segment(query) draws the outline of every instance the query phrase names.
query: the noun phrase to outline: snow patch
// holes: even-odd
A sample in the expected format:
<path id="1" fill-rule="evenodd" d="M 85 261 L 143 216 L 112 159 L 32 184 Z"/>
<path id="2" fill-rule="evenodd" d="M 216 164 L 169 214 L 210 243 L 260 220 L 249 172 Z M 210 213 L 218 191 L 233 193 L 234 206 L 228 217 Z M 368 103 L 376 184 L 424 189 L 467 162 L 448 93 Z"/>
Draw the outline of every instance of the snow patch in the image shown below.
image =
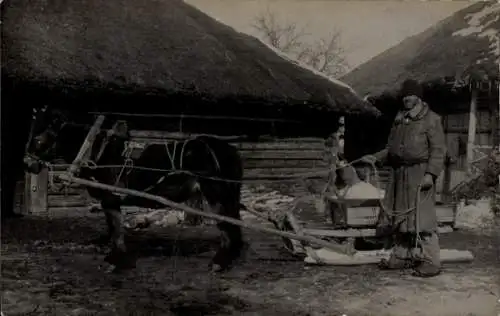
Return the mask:
<path id="1" fill-rule="evenodd" d="M 485 7 L 479 12 L 468 14 L 465 18 L 469 26 L 463 29 L 456 31 L 451 35 L 456 36 L 470 36 L 485 37 L 491 42 L 490 48 L 493 55 L 497 57 L 496 63 L 500 63 L 500 37 L 499 30 L 495 28 L 494 24 L 500 19 L 500 2 L 496 2 L 490 6 Z M 485 21 L 485 18 L 495 14 L 495 18 Z"/>
<path id="2" fill-rule="evenodd" d="M 494 222 L 494 215 L 491 210 L 490 201 L 489 199 L 482 199 L 467 205 L 462 201 L 458 206 L 456 217 L 456 228 L 481 229 L 491 225 L 490 224 Z"/>

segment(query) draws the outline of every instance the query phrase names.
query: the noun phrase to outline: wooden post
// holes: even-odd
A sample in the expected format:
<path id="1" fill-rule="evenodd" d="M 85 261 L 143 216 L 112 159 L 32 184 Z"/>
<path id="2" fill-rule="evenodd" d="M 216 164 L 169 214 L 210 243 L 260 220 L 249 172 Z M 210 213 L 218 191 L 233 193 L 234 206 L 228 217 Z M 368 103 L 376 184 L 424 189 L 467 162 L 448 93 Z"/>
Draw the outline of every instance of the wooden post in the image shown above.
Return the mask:
<path id="1" fill-rule="evenodd" d="M 497 61 L 498 65 L 498 78 L 497 76 L 498 83 L 497 87 L 498 97 L 498 110 L 497 115 L 499 115 L 498 120 L 497 129 L 495 132 L 497 136 L 496 140 L 497 139 L 500 142 L 500 134 L 499 136 L 500 130 L 500 57 Z M 497 32 L 497 47 L 500 48 L 500 36 Z M 500 192 L 500 173 L 498 176 L 498 185 L 497 192 Z M 500 154 L 500 143 L 499 143 L 495 143 L 494 146 L 498 146 L 498 151 Z M 497 206 L 500 201 L 497 201 Z"/>
<path id="2" fill-rule="evenodd" d="M 47 168 L 44 168 L 38 175 L 34 174 L 26 173 L 25 178 L 25 194 L 23 209 L 22 213 L 25 214 L 44 215 L 48 214 L 48 180 L 49 172 Z"/>
<path id="3" fill-rule="evenodd" d="M 68 169 L 68 174 L 73 175 L 78 172 L 80 163 L 82 159 L 83 159 L 95 140 L 95 138 L 99 132 L 102 125 L 104 121 L 105 117 L 104 115 L 99 115 L 94 124 L 88 133 L 79 151 L 72 164 Z"/>
<path id="4" fill-rule="evenodd" d="M 470 175 L 472 174 L 472 163 L 471 163 L 474 159 L 475 135 L 476 137 L 477 113 L 477 90 L 473 87 L 471 91 L 471 99 L 470 103 L 469 122 L 468 137 L 467 148 L 467 174 Z"/>

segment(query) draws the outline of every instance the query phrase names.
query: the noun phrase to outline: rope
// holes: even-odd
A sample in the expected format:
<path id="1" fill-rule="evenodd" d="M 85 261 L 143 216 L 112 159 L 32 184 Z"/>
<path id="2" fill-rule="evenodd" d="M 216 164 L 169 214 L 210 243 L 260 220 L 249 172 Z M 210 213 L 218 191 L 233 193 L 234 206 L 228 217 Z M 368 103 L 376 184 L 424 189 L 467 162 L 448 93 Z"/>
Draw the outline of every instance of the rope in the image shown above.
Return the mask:
<path id="1" fill-rule="evenodd" d="M 419 249 L 419 245 L 422 245 L 423 241 L 421 236 L 420 223 L 420 213 L 419 207 L 426 201 L 431 198 L 433 192 L 430 189 L 423 200 L 420 199 L 420 194 L 422 190 L 422 183 L 417 188 L 417 193 L 415 199 L 415 206 L 407 209 L 401 212 L 391 211 L 384 204 L 381 198 L 380 209 L 391 217 L 395 218 L 407 216 L 410 212 L 415 211 L 415 243 L 413 248 L 414 250 Z M 375 163 L 370 163 L 370 164 L 374 171 L 374 174 L 379 191 L 380 191 L 379 182 L 379 177 L 378 170 L 375 165 Z M 418 258 L 413 254 L 410 253 L 411 260 L 414 261 L 422 260 L 424 258 Z"/>
<path id="2" fill-rule="evenodd" d="M 128 168 L 146 171 L 160 172 L 165 173 L 181 173 L 190 175 L 198 177 L 209 180 L 237 183 L 245 184 L 248 181 L 242 180 L 235 180 L 218 177 L 204 175 L 196 173 L 186 170 L 180 170 L 155 168 L 138 166 L 131 166 Z M 270 180 L 262 180 L 262 182 L 275 183 L 286 181 L 295 181 L 303 179 L 312 178 L 316 176 L 321 173 L 326 172 L 331 170 L 330 168 L 326 169 L 319 169 L 323 171 L 317 171 L 313 173 L 297 173 L 292 176 L 294 177 L 280 179 Z M 92 169 L 115 168 L 120 168 L 124 165 L 96 165 L 92 162 L 93 166 L 83 163 L 83 167 Z M 45 163 L 45 165 L 60 166 L 65 166 L 69 167 L 72 164 L 57 164 Z M 271 177 L 275 175 L 261 175 L 264 177 Z M 345 167 L 333 169 L 333 170 L 337 170 Z"/>

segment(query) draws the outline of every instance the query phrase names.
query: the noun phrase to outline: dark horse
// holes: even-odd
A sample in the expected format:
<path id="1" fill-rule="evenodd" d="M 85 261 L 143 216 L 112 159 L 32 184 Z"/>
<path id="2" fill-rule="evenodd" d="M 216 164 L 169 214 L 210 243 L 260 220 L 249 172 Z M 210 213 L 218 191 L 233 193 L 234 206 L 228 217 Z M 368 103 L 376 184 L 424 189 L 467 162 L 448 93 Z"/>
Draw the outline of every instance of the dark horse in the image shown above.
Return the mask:
<path id="1" fill-rule="evenodd" d="M 240 192 L 243 173 L 241 158 L 236 148 L 224 141 L 214 137 L 204 136 L 167 144 L 151 144 L 145 148 L 138 158 L 132 160 L 129 154 L 127 143 L 131 138 L 125 121 L 117 121 L 110 130 L 100 130 L 92 147 L 86 164 L 81 167 L 80 177 L 112 185 L 116 185 L 161 196 L 179 203 L 202 196 L 214 212 L 240 220 Z M 75 158 L 82 142 L 90 129 L 88 125 L 80 125 L 69 122 L 60 111 L 38 111 L 34 126 L 34 132 L 28 148 L 26 163 L 30 172 L 37 173 L 44 167 L 42 162 L 54 157 L 54 152 L 69 163 Z M 123 197 L 103 190 L 88 187 L 88 191 L 90 196 L 100 201 L 108 227 L 107 242 L 111 241 L 112 249 L 105 260 L 120 269 L 134 268 L 136 260 L 125 248 L 121 210 L 121 206 L 135 206 L 151 208 L 165 207 L 147 199 L 128 196 Z M 211 262 L 211 270 L 218 271 L 228 269 L 235 259 L 239 257 L 243 244 L 241 227 L 219 221 L 217 225 L 221 232 L 221 245 Z"/>

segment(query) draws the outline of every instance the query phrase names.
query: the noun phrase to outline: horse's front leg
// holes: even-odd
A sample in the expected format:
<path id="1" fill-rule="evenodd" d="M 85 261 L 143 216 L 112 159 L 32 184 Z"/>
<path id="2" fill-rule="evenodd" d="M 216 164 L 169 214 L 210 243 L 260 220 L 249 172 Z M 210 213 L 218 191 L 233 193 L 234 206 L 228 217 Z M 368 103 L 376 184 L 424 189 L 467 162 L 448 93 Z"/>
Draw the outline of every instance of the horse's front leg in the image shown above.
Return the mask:
<path id="1" fill-rule="evenodd" d="M 211 270 L 214 272 L 220 272 L 229 269 L 234 261 L 239 258 L 244 244 L 241 227 L 225 222 L 219 222 L 217 225 L 221 233 L 221 241 L 220 246 L 210 264 Z M 212 210 L 221 215 L 237 219 L 240 219 L 239 207 L 225 207 L 219 204 L 210 206 Z"/>
<path id="2" fill-rule="evenodd" d="M 113 222 L 113 218 L 110 212 L 106 212 L 103 208 L 99 208 L 98 212 L 104 211 L 105 218 L 106 222 L 106 229 L 107 229 L 106 233 L 100 234 L 97 238 L 93 238 L 86 243 L 99 246 L 103 246 L 108 244 L 111 240 L 115 230 Z M 93 211 L 94 213 L 98 211 Z"/>
<path id="3" fill-rule="evenodd" d="M 119 205 L 114 207 L 107 207 L 103 209 L 106 215 L 107 220 L 110 226 L 109 230 L 111 242 L 111 252 L 105 257 L 105 261 L 115 266 L 119 270 L 130 269 L 136 267 L 136 260 L 127 250 L 124 239 L 125 237 L 123 221 L 123 216 Z"/>

